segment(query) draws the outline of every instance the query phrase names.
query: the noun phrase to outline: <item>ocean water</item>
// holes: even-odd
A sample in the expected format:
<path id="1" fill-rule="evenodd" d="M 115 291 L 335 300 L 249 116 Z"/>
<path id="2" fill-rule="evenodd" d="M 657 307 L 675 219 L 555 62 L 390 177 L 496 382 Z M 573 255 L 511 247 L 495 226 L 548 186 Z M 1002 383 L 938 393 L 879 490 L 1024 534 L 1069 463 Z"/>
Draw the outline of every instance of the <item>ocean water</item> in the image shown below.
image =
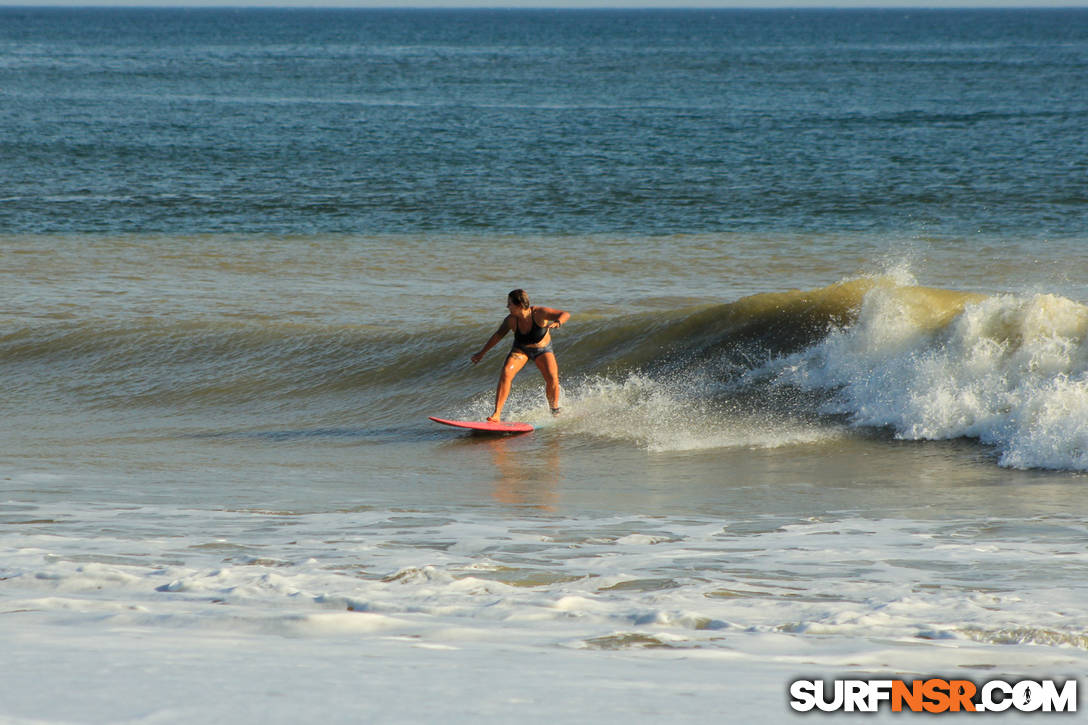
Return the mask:
<path id="1" fill-rule="evenodd" d="M 1088 659 L 1088 195 L 1088 11 L 406 11 L 0 9 L 0 291 L 0 721 L 13 723 L 334 722 L 701 722 L 720 716 L 792 722 L 787 685 L 796 678 L 1079 678 Z M 538 426 L 526 436 L 477 437 L 432 424 L 426 416 L 481 418 L 489 412 L 505 342 L 475 367 L 468 360 L 502 320 L 506 293 L 516 286 L 573 316 L 555 335 L 564 413 L 552 419 L 535 369 L 520 374 L 505 415 Z"/>

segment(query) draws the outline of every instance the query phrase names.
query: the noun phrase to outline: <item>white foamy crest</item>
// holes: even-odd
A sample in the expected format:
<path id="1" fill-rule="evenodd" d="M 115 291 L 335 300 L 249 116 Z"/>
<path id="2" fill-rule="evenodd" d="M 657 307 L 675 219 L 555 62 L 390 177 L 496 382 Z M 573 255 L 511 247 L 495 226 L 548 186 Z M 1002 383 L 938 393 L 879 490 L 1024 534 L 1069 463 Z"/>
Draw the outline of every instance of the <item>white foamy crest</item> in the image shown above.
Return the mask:
<path id="1" fill-rule="evenodd" d="M 589 379 L 566 390 L 566 419 L 562 425 L 587 433 L 631 442 L 652 452 L 674 452 L 721 448 L 772 448 L 823 441 L 839 436 L 839 430 L 745 411 L 725 410 L 713 403 L 713 381 L 692 375 L 672 380 L 661 380 L 636 372 L 620 382 L 604 378 Z"/>
<path id="2" fill-rule="evenodd" d="M 829 411 L 848 415 L 856 426 L 888 426 L 904 439 L 945 439 L 971 437 L 998 448 L 1001 465 L 1010 467 L 1088 470 L 1088 306 L 1050 294 L 1027 296 L 1001 295 L 966 303 L 960 312 L 927 308 L 911 288 L 880 286 L 866 296 L 856 323 L 831 333 L 823 342 L 777 363 L 778 380 L 811 389 L 838 389 Z"/>

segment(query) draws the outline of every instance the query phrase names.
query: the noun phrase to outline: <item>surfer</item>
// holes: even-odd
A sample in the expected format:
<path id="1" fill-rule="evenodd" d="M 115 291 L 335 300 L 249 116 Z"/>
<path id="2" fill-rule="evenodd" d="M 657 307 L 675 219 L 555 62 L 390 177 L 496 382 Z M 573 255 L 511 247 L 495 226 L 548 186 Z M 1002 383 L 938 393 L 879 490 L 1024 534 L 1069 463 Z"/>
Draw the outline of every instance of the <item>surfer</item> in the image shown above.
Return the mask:
<path id="1" fill-rule="evenodd" d="M 512 330 L 515 334 L 513 346 L 506 358 L 497 386 L 494 412 L 486 420 L 499 423 L 502 410 L 509 395 L 513 379 L 526 363 L 533 360 L 545 379 L 545 392 L 553 415 L 559 415 L 559 386 L 557 361 L 551 346 L 550 330 L 558 328 L 570 319 L 570 312 L 541 306 L 532 306 L 525 290 L 517 289 L 509 293 L 507 303 L 509 314 L 479 352 L 470 357 L 473 363 L 478 363 L 488 351 L 497 344 Z"/>

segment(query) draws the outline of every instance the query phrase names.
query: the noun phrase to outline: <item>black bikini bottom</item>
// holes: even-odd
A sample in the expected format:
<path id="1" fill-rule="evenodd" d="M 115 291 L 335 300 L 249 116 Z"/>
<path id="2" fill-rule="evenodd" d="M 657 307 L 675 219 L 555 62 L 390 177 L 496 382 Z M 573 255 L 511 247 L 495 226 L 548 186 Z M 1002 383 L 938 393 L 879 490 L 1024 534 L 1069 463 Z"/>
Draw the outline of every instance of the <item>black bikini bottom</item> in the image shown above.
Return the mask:
<path id="1" fill-rule="evenodd" d="M 550 342 L 548 345 L 541 347 L 524 347 L 515 344 L 511 349 L 511 353 L 517 352 L 526 355 L 530 361 L 535 361 L 536 358 L 546 353 L 554 353 Z"/>

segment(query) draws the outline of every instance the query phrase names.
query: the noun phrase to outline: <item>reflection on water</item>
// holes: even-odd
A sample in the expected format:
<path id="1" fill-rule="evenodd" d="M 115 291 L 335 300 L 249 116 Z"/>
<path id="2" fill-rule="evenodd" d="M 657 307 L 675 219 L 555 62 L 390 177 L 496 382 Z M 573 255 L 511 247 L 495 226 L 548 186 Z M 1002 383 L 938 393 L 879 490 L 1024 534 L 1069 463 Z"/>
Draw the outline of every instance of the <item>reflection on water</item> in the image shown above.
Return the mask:
<path id="1" fill-rule="evenodd" d="M 508 436 L 498 437 L 490 436 L 482 440 L 489 450 L 494 468 L 494 477 L 492 495 L 495 500 L 504 504 L 534 507 L 545 511 L 554 511 L 557 500 L 561 471 L 559 439 L 551 436 L 537 438 L 539 445 L 530 447 L 516 444 L 514 439 Z"/>

